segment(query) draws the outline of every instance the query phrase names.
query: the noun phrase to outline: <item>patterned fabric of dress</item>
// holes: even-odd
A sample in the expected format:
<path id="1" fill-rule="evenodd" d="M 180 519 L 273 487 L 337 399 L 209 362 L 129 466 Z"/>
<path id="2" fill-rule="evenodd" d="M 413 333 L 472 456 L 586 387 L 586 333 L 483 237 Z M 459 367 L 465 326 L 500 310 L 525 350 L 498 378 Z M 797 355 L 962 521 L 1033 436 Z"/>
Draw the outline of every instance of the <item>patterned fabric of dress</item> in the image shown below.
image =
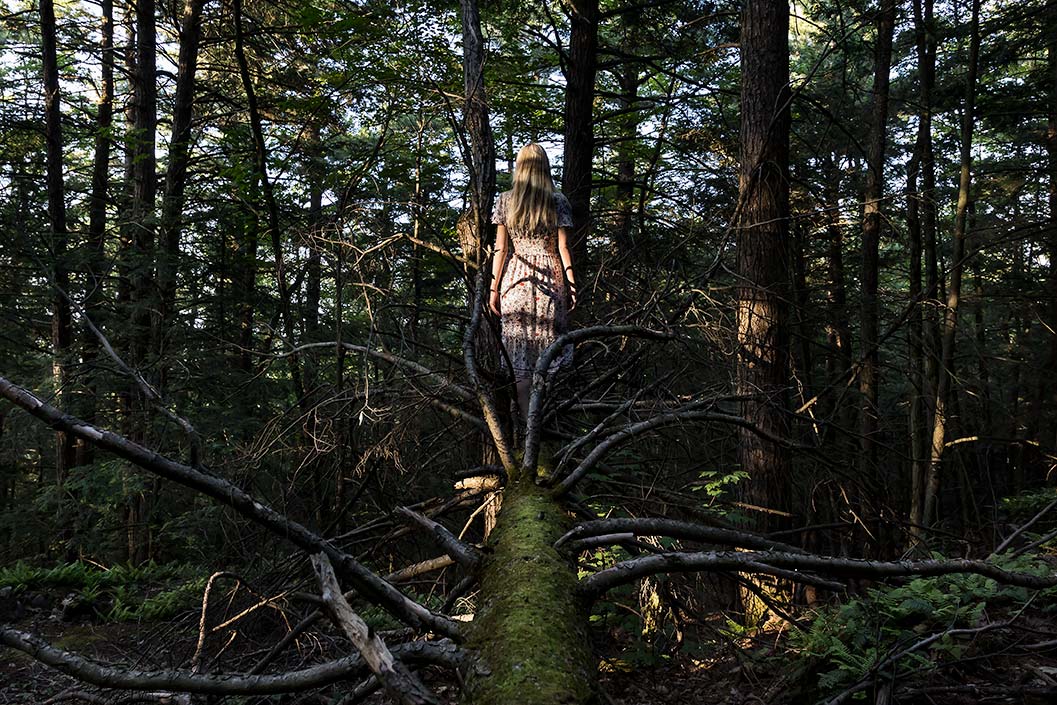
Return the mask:
<path id="1" fill-rule="evenodd" d="M 507 370 L 507 355 L 510 360 L 516 381 L 530 380 L 539 356 L 557 337 L 568 331 L 568 290 L 558 249 L 558 229 L 540 228 L 534 231 L 524 227 L 512 227 L 506 223 L 510 190 L 499 194 L 492 216 L 493 224 L 506 224 L 513 252 L 509 255 L 500 285 L 501 336 L 506 355 L 500 355 L 503 371 Z M 554 192 L 558 227 L 571 227 L 573 223 L 570 203 L 563 193 Z M 549 367 L 548 379 L 561 368 L 572 364 L 573 347 L 566 345 Z"/>

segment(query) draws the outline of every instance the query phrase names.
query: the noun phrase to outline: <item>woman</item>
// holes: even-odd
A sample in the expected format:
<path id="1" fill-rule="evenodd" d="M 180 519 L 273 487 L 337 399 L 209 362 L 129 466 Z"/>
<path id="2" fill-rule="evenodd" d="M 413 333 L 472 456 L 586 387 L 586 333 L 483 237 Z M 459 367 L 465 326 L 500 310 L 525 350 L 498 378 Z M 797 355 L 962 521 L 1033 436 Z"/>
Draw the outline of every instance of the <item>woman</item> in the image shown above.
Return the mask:
<path id="1" fill-rule="evenodd" d="M 489 306 L 500 319 L 502 344 L 505 351 L 501 356 L 504 371 L 509 358 L 517 388 L 517 395 L 523 424 L 527 422 L 529 393 L 534 369 L 539 356 L 556 338 L 567 330 L 569 312 L 576 306 L 576 286 L 569 244 L 572 215 L 569 200 L 555 189 L 546 152 L 539 144 L 529 143 L 518 152 L 512 189 L 499 195 L 493 213 L 492 222 L 498 225 Z M 549 368 L 549 375 L 572 362 L 573 345 L 567 345 Z M 508 266 L 507 257 L 512 244 L 513 254 Z"/>

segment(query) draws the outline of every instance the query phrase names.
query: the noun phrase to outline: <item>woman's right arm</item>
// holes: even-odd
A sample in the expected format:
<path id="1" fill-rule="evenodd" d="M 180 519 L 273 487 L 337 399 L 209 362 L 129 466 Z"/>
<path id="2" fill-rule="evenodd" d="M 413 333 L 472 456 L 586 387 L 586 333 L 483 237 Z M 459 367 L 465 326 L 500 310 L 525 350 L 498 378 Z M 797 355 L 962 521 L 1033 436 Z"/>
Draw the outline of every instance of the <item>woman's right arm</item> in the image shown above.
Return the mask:
<path id="1" fill-rule="evenodd" d="M 499 223 L 497 227 L 496 248 L 493 258 L 491 290 L 489 304 L 490 308 L 496 315 L 500 315 L 500 287 L 504 270 L 509 246 L 508 235 L 505 225 Z"/>

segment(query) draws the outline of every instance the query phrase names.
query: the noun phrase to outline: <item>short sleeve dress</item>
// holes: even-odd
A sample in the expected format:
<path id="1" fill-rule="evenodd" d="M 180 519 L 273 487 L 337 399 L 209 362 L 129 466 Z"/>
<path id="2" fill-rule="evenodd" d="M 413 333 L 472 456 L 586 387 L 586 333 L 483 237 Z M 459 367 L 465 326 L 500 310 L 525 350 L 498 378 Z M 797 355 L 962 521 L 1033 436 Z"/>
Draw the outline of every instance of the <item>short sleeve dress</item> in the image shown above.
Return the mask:
<path id="1" fill-rule="evenodd" d="M 568 331 L 568 290 L 558 249 L 558 229 L 510 227 L 506 222 L 510 190 L 499 195 L 493 211 L 492 223 L 506 225 L 513 251 L 508 257 L 500 285 L 501 338 L 506 355 L 501 355 L 502 369 L 507 370 L 507 356 L 513 367 L 513 375 L 516 381 L 531 380 L 539 355 L 560 335 Z M 558 227 L 573 226 L 571 205 L 565 195 L 556 191 L 554 195 Z M 572 365 L 573 347 L 567 344 L 551 364 L 547 374 L 550 379 L 559 369 Z"/>

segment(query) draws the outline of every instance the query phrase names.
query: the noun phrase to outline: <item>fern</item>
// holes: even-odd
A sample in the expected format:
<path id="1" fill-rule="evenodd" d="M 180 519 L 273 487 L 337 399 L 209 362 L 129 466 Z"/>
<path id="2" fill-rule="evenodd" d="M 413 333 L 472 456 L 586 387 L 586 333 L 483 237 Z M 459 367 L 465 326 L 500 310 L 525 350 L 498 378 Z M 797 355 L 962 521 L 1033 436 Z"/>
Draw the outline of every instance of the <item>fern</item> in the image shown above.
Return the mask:
<path id="1" fill-rule="evenodd" d="M 864 678 L 883 660 L 921 638 L 921 634 L 938 632 L 949 628 L 979 626 L 989 606 L 1005 604 L 1015 610 L 1029 599 L 1031 592 L 1024 588 L 1001 586 L 993 579 L 973 574 L 954 574 L 931 577 L 916 578 L 902 585 L 870 588 L 864 597 L 820 610 L 808 629 L 791 632 L 790 645 L 804 658 L 816 658 L 823 664 L 817 685 L 824 695 L 831 695 Z M 913 653 L 903 656 L 889 667 L 896 673 L 929 670 L 938 654 L 957 659 L 965 655 L 968 645 L 948 636 L 931 645 L 929 654 Z M 1020 556 L 1014 558 L 999 556 L 993 562 L 1007 570 L 1046 576 L 1053 569 L 1036 557 Z M 1043 590 L 1052 597 L 1057 597 L 1057 588 Z"/>

